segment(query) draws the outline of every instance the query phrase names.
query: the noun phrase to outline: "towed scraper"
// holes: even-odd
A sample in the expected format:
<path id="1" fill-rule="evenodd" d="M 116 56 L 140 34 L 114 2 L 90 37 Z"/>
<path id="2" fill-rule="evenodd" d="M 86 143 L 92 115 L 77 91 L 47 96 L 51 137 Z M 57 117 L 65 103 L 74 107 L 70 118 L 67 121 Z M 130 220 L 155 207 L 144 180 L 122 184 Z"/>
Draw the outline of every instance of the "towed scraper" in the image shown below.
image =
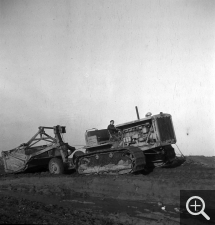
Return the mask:
<path id="1" fill-rule="evenodd" d="M 18 147 L 8 151 L 2 151 L 2 157 L 4 165 L 5 171 L 7 173 L 13 173 L 25 171 L 32 168 L 37 169 L 48 167 L 50 172 L 54 174 L 58 174 L 63 173 L 65 168 L 70 168 L 70 160 L 68 159 L 69 153 L 75 151 L 75 148 L 71 146 L 67 143 L 64 143 L 62 139 L 62 134 L 67 132 L 66 131 L 65 127 L 57 125 L 53 127 L 48 127 L 40 126 L 38 132 L 26 143 L 24 143 L 19 146 Z M 45 132 L 48 128 L 54 131 L 54 138 Z M 42 141 L 47 141 L 49 144 L 37 146 L 35 145 Z"/>

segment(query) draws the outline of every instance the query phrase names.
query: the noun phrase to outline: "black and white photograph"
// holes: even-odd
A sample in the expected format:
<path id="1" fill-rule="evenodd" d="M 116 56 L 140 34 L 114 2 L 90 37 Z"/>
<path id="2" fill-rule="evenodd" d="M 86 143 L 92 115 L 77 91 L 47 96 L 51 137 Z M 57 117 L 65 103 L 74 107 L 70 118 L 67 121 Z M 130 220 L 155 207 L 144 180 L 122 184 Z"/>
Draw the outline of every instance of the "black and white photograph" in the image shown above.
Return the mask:
<path id="1" fill-rule="evenodd" d="M 215 0 L 0 0 L 0 224 L 113 225 L 166 225 L 215 224 L 215 58 Z"/>

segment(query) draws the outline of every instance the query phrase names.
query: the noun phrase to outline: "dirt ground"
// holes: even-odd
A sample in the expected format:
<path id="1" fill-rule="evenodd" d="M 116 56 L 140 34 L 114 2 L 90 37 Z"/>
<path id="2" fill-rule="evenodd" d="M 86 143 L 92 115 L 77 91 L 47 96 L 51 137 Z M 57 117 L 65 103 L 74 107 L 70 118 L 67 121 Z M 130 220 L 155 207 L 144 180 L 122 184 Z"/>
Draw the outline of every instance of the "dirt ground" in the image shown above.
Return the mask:
<path id="1" fill-rule="evenodd" d="M 4 224 L 7 223 L 18 224 L 22 223 L 33 224 L 137 224 L 141 225 L 147 224 L 151 225 L 158 224 L 180 224 L 180 205 L 180 190 L 215 190 L 215 157 L 193 156 L 188 156 L 183 164 L 181 158 L 174 168 L 156 168 L 147 174 L 141 173 L 135 175 L 103 176 L 79 176 L 74 172 L 64 175 L 51 175 L 47 172 L 14 174 L 5 174 L 2 163 L 0 167 L 0 223 Z"/>

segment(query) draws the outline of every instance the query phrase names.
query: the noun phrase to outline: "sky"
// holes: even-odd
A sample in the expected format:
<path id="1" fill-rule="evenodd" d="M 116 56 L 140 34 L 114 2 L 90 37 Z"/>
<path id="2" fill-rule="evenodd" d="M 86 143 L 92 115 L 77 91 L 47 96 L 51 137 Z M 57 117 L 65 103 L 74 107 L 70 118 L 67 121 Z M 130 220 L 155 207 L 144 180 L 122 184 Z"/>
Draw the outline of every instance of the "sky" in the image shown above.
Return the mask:
<path id="1" fill-rule="evenodd" d="M 215 121 L 214 117 L 215 111 L 215 13 L 215 0 L 207 0 L 103 0 L 0 0 L 0 147 L 0 151 L 12 149 L 29 140 L 37 131 L 39 126 L 52 126 L 59 125 L 66 126 L 67 132 L 64 136 L 65 141 L 74 146 L 85 145 L 84 135 L 86 130 L 92 128 L 105 129 L 112 118 L 116 125 L 136 119 L 135 106 L 138 106 L 140 117 L 143 118 L 148 111 L 155 115 L 161 112 L 172 114 L 173 122 L 178 146 L 184 155 L 201 155 L 210 156 L 215 155 Z"/>

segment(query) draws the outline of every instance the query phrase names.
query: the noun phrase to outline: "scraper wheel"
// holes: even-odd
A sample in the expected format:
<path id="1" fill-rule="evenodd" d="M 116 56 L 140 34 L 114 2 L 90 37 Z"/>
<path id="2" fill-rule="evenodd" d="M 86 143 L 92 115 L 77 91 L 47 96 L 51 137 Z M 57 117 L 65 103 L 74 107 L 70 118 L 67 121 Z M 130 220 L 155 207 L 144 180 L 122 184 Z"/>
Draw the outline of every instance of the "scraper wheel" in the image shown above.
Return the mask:
<path id="1" fill-rule="evenodd" d="M 61 159 L 57 158 L 52 158 L 49 162 L 49 172 L 52 174 L 63 174 L 64 172 L 64 168 L 63 161 Z"/>

